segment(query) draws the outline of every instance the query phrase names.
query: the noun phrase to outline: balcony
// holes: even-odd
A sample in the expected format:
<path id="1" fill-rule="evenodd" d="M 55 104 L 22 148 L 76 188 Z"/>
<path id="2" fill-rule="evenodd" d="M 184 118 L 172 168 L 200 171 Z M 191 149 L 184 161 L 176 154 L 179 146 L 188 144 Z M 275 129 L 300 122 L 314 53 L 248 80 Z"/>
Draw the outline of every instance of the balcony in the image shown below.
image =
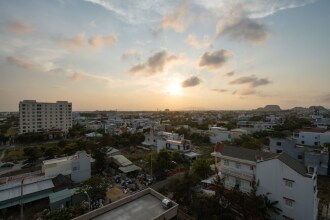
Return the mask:
<path id="1" fill-rule="evenodd" d="M 223 174 L 232 176 L 237 177 L 241 179 L 247 180 L 248 181 L 252 181 L 254 177 L 253 173 L 247 172 L 242 170 L 232 169 L 234 168 L 229 168 L 222 166 L 220 168 L 221 173 Z"/>

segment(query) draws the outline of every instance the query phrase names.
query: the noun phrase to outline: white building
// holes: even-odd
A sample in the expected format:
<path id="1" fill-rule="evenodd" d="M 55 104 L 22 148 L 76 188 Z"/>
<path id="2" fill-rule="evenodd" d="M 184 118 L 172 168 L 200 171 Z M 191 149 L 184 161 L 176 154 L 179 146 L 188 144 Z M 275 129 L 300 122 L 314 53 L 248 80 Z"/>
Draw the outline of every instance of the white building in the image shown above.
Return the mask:
<path id="1" fill-rule="evenodd" d="M 167 132 L 161 131 L 156 134 L 158 135 L 155 135 L 153 130 L 151 130 L 149 134 L 145 134 L 145 140 L 142 144 L 146 146 L 153 147 L 151 146 L 156 147 L 156 151 L 158 152 L 163 149 L 178 150 L 182 152 L 187 152 L 191 151 L 191 141 L 186 139 L 182 136 L 176 133 Z"/>
<path id="2" fill-rule="evenodd" d="M 211 155 L 221 162 L 217 163 L 222 178 L 224 178 L 225 187 L 229 189 L 238 186 L 241 191 L 246 192 L 250 192 L 253 180 L 258 183 L 257 193 L 267 195 L 271 201 L 278 201 L 277 207 L 282 210 L 281 214 L 276 216 L 272 216 L 272 219 L 308 219 L 315 220 L 317 217 L 317 207 L 318 203 L 317 196 L 317 176 L 315 172 L 309 174 L 304 166 L 285 153 L 278 154 L 237 147 L 225 146 L 221 144 L 217 144 L 215 150 Z"/>
<path id="3" fill-rule="evenodd" d="M 77 183 L 84 181 L 90 178 L 91 176 L 91 157 L 84 151 L 78 151 L 75 155 L 43 161 L 42 166 L 42 171 L 45 175 L 45 177 L 54 177 L 58 175 L 59 174 L 65 175 L 69 175 L 71 176 L 71 180 Z"/>
<path id="4" fill-rule="evenodd" d="M 47 131 L 52 130 L 58 130 L 63 132 L 67 132 L 72 126 L 72 103 L 65 101 L 58 101 L 55 103 L 49 103 L 37 102 L 34 100 L 24 100 L 19 103 L 20 127 L 20 133 L 37 132 Z"/>
<path id="5" fill-rule="evenodd" d="M 330 143 L 330 131 L 325 129 L 316 128 L 312 128 L 310 129 L 299 129 L 294 131 L 293 134 L 293 139 L 295 139 L 297 144 L 305 145 L 310 146 L 322 146 L 326 143 Z"/>
<path id="6" fill-rule="evenodd" d="M 242 129 L 233 129 L 229 131 L 228 132 L 227 128 L 219 127 L 210 127 L 208 133 L 209 131 L 209 138 L 211 143 L 215 144 L 219 142 L 229 141 L 230 142 L 236 139 L 239 139 L 243 134 L 247 135 L 248 132 L 246 130 Z"/>
<path id="7" fill-rule="evenodd" d="M 214 144 L 218 142 L 229 141 L 231 141 L 231 135 L 230 131 L 227 130 L 227 128 L 221 127 L 209 127 L 209 129 L 210 137 L 209 135 L 210 142 Z"/>

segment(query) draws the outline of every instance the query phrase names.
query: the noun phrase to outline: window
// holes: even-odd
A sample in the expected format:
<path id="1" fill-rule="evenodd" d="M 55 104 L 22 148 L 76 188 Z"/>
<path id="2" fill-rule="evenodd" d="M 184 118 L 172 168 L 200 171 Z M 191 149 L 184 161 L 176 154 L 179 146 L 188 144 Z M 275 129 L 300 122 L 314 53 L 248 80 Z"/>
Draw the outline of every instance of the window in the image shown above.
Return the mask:
<path id="1" fill-rule="evenodd" d="M 281 146 L 283 144 L 281 142 L 277 142 L 276 144 L 277 146 Z"/>
<path id="2" fill-rule="evenodd" d="M 73 171 L 81 170 L 80 169 L 80 164 L 75 164 L 77 165 L 73 166 Z"/>
<path id="3" fill-rule="evenodd" d="M 292 199 L 288 199 L 290 198 L 283 197 L 284 201 L 285 201 L 285 205 L 289 207 L 293 207 L 294 200 Z"/>
<path id="4" fill-rule="evenodd" d="M 305 142 L 303 141 L 301 141 L 301 144 L 305 144 Z"/>
<path id="5" fill-rule="evenodd" d="M 317 146 L 318 144 L 318 142 L 314 142 L 314 145 Z"/>
<path id="6" fill-rule="evenodd" d="M 241 169 L 241 164 L 236 162 L 236 167 L 237 169 Z"/>
<path id="7" fill-rule="evenodd" d="M 287 187 L 292 188 L 293 187 L 293 183 L 294 181 L 288 179 L 284 179 L 285 185 Z"/>
<path id="8" fill-rule="evenodd" d="M 276 150 L 276 153 L 281 153 L 283 151 L 281 150 Z"/>
<path id="9" fill-rule="evenodd" d="M 224 165 L 229 166 L 229 161 L 228 160 L 224 160 Z"/>
<path id="10" fill-rule="evenodd" d="M 298 155 L 298 159 L 302 159 L 302 155 Z"/>
<path id="11" fill-rule="evenodd" d="M 254 170 L 254 167 L 252 166 L 250 166 L 250 170 Z"/>

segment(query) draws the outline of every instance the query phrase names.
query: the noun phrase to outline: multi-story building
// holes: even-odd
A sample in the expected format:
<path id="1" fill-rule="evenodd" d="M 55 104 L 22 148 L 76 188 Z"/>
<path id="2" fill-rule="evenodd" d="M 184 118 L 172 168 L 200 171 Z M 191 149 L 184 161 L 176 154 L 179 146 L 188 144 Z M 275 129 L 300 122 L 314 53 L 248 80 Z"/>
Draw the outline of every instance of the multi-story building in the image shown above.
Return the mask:
<path id="1" fill-rule="evenodd" d="M 325 129 L 317 128 L 310 128 L 306 129 L 299 129 L 294 131 L 293 134 L 293 140 L 294 138 L 297 142 L 297 144 L 305 145 L 310 146 L 322 146 L 327 143 L 330 143 L 330 131 Z"/>
<path id="2" fill-rule="evenodd" d="M 269 146 L 270 151 L 274 153 L 279 153 L 284 152 L 291 156 L 302 164 L 304 164 L 307 169 L 311 172 L 316 170 L 319 175 L 327 175 L 328 171 L 328 158 L 329 160 L 327 148 L 323 148 L 318 146 L 311 146 L 298 144 L 300 141 L 296 139 L 292 139 L 286 138 L 287 139 L 277 138 L 269 138 L 270 141 Z"/>
<path id="3" fill-rule="evenodd" d="M 72 103 L 65 101 L 57 101 L 56 103 L 52 103 L 36 102 L 36 100 L 24 100 L 19 103 L 20 125 L 20 134 L 31 132 L 40 132 L 53 130 L 57 130 L 63 132 L 67 132 L 72 126 Z"/>
<path id="4" fill-rule="evenodd" d="M 224 185 L 228 190 L 236 186 L 243 192 L 250 192 L 252 188 L 252 182 L 256 181 L 258 185 L 257 193 L 267 195 L 271 201 L 278 201 L 277 205 L 282 211 L 280 215 L 272 216 L 272 219 L 317 219 L 317 207 L 318 203 L 317 196 L 317 177 L 316 172 L 309 173 L 305 167 L 286 153 L 279 154 L 249 149 L 218 144 L 211 155 L 220 160 L 218 164 L 218 168 L 224 181 Z"/>

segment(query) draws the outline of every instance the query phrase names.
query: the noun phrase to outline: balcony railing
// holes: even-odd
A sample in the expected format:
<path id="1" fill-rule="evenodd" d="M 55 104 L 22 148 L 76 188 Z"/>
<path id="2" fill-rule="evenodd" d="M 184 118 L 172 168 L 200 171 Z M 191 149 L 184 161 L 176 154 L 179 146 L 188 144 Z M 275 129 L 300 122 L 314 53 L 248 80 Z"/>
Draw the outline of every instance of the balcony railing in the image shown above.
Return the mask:
<path id="1" fill-rule="evenodd" d="M 232 176 L 236 177 L 250 181 L 253 180 L 253 173 L 250 173 L 242 170 L 238 170 L 227 168 L 223 166 L 222 165 L 220 169 L 223 174 Z"/>

